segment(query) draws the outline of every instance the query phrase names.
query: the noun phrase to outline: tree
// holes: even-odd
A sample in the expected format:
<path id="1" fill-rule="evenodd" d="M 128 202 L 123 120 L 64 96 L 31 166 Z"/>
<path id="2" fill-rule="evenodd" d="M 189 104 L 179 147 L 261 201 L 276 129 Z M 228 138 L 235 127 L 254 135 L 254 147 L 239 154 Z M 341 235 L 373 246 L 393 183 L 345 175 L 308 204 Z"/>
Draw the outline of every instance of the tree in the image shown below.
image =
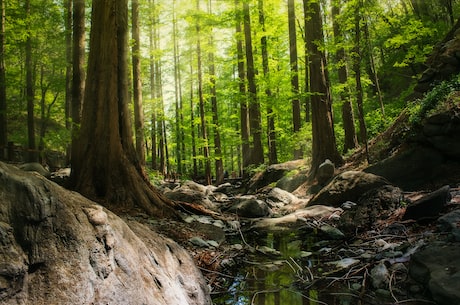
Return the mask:
<path id="1" fill-rule="evenodd" d="M 297 46 L 297 40 L 296 27 L 295 25 L 296 21 L 294 0 L 288 0 L 288 16 L 289 38 L 289 47 L 291 74 L 291 88 L 293 96 L 291 101 L 292 105 L 292 109 L 293 131 L 295 133 L 299 132 L 301 127 L 301 115 L 299 95 L 299 80 Z M 294 159 L 301 159 L 303 154 L 300 147 L 296 147 L 294 150 Z"/>
<path id="2" fill-rule="evenodd" d="M 358 144 L 354 122 L 354 117 L 352 104 L 350 100 L 350 93 L 347 86 L 348 76 L 346 61 L 346 56 L 345 49 L 343 45 L 342 29 L 341 28 L 340 23 L 337 19 L 340 13 L 341 0 L 334 0 L 332 7 L 332 15 L 333 23 L 334 41 L 337 48 L 335 55 L 338 67 L 337 70 L 338 76 L 338 80 L 342 87 L 340 91 L 340 98 L 342 102 L 342 114 L 343 128 L 345 134 L 343 152 L 345 153 L 349 150 L 358 146 Z"/>
<path id="3" fill-rule="evenodd" d="M 310 179 L 315 178 L 317 171 L 319 165 L 327 158 L 337 165 L 340 165 L 343 161 L 337 150 L 333 125 L 333 120 L 331 106 L 332 102 L 330 92 L 326 60 L 326 56 L 318 44 L 324 43 L 324 36 L 322 26 L 322 18 L 319 2 L 304 0 L 303 4 L 307 7 L 308 15 L 304 17 L 308 19 L 306 31 L 304 32 L 308 33 L 307 40 L 307 45 L 310 56 L 310 79 L 312 122 L 312 158 L 311 169 L 309 175 Z"/>
<path id="4" fill-rule="evenodd" d="M 274 164 L 278 163 L 277 151 L 276 144 L 276 134 L 275 127 L 274 112 L 271 104 L 272 94 L 271 86 L 267 86 L 265 92 L 268 99 L 267 104 L 267 130 L 268 140 L 269 162 L 270 164 Z M 259 23 L 264 34 L 261 38 L 261 46 L 262 62 L 264 77 L 268 79 L 269 77 L 268 45 L 266 32 L 265 25 L 265 21 L 264 4 L 263 0 L 258 0 L 259 19 Z"/>
<path id="5" fill-rule="evenodd" d="M 257 89 L 255 77 L 256 77 L 254 64 L 252 40 L 251 27 L 250 10 L 248 2 L 246 0 L 243 4 L 243 15 L 245 50 L 247 68 L 246 73 L 248 84 L 249 108 L 249 118 L 250 134 L 252 138 L 251 161 L 251 165 L 259 165 L 264 163 L 264 158 L 261 137 L 262 133 L 261 120 L 260 105 L 257 96 Z"/>
<path id="6" fill-rule="evenodd" d="M 34 162 L 38 161 L 38 156 L 36 152 L 35 128 L 34 107 L 34 97 L 35 99 L 33 72 L 32 46 L 31 21 L 31 5 L 30 0 L 26 0 L 25 7 L 27 35 L 26 39 L 25 48 L 25 58 L 26 80 L 26 90 L 27 112 L 28 140 L 28 147 L 27 162 Z"/>
<path id="7" fill-rule="evenodd" d="M 72 140 L 73 140 L 78 136 L 81 119 L 81 113 L 83 102 L 85 86 L 85 79 L 86 77 L 84 68 L 85 64 L 85 49 L 86 45 L 85 41 L 86 37 L 85 26 L 85 0 L 73 0 L 73 21 L 72 56 L 72 87 L 71 92 L 72 96 L 71 101 L 71 107 L 70 111 L 72 124 Z M 78 152 L 79 147 L 77 147 L 76 141 L 72 141 L 72 149 L 71 156 Z"/>
<path id="8" fill-rule="evenodd" d="M 0 0 L 0 50 L 0 159 L 6 159 L 6 156 L 4 155 L 5 149 L 7 145 L 7 116 L 6 87 L 6 81 L 5 58 L 5 0 Z"/>
<path id="9" fill-rule="evenodd" d="M 128 210 L 138 208 L 142 209 L 151 215 L 159 216 L 172 216 L 176 214 L 167 200 L 156 190 L 151 186 L 141 166 L 134 147 L 132 136 L 132 130 L 128 107 L 129 96 L 128 85 L 127 35 L 128 9 L 127 0 L 94 0 L 92 4 L 92 23 L 90 39 L 90 51 L 88 61 L 87 83 L 83 108 L 80 132 L 75 140 L 77 148 L 73 157 L 71 183 L 76 190 L 88 197 L 98 201 L 115 210 Z"/>
<path id="10" fill-rule="evenodd" d="M 143 106 L 142 93 L 141 70 L 140 38 L 139 21 L 139 0 L 132 0 L 132 4 L 131 8 L 132 12 L 132 37 L 133 41 L 132 48 L 132 58 L 133 80 L 134 115 L 134 120 L 136 151 L 141 165 L 145 165 L 145 156 L 144 133 L 144 119 Z"/>

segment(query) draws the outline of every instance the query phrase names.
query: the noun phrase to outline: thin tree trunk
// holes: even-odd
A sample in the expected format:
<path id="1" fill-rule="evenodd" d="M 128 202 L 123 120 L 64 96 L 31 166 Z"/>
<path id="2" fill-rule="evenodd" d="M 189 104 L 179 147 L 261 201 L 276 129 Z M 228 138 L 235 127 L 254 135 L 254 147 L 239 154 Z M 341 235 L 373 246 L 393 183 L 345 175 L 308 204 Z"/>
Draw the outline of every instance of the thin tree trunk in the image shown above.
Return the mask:
<path id="1" fill-rule="evenodd" d="M 211 175 L 211 167 L 209 153 L 208 139 L 206 126 L 205 107 L 205 103 L 203 89 L 203 82 L 202 61 L 201 38 L 200 39 L 201 31 L 201 27 L 198 19 L 196 25 L 197 39 L 196 43 L 197 61 L 198 95 L 199 100 L 199 104 L 201 127 L 201 135 L 203 142 L 203 153 L 205 165 L 205 181 L 208 185 L 212 184 Z M 196 7 L 199 12 L 200 9 L 200 4 L 198 0 L 196 2 Z"/>
<path id="2" fill-rule="evenodd" d="M 248 84 L 249 106 L 249 120 L 250 132 L 252 139 L 251 162 L 252 165 L 259 165 L 264 163 L 264 157 L 261 137 L 262 133 L 261 120 L 260 105 L 257 96 L 257 89 L 255 79 L 255 72 L 252 43 L 251 25 L 249 4 L 244 1 L 243 6 L 244 36 L 245 40 L 246 59 L 247 67 L 246 71 Z"/>
<path id="3" fill-rule="evenodd" d="M 345 154 L 348 150 L 356 148 L 358 144 L 354 122 L 354 118 L 351 100 L 350 99 L 350 93 L 347 85 L 348 74 L 347 70 L 345 49 L 343 47 L 339 47 L 335 54 L 337 65 L 338 79 L 339 83 L 343 85 L 343 88 L 340 93 L 340 97 L 342 102 L 342 117 L 344 132 L 345 134 L 343 151 Z M 333 0 L 332 12 L 334 40 L 338 46 L 343 39 L 341 27 L 337 20 L 337 18 L 340 13 L 341 0 Z"/>
<path id="4" fill-rule="evenodd" d="M 177 26 L 176 11 L 176 0 L 173 0 L 172 6 L 173 14 L 172 18 L 173 28 L 172 39 L 173 37 L 174 75 L 174 83 L 175 91 L 174 89 L 175 107 L 175 126 L 176 152 L 177 174 L 182 174 L 182 148 L 183 146 L 181 114 L 182 107 L 180 105 L 181 94 L 179 56 L 179 49 L 177 36 L 178 36 Z"/>
<path id="5" fill-rule="evenodd" d="M 291 72 L 291 83 L 292 101 L 291 99 L 292 107 L 293 133 L 299 133 L 301 126 L 301 110 L 299 96 L 299 83 L 297 49 L 296 27 L 295 25 L 296 21 L 294 0 L 288 0 L 288 16 L 289 38 L 289 53 Z M 301 159 L 303 155 L 301 147 L 295 147 L 294 152 L 294 159 Z"/>
<path id="6" fill-rule="evenodd" d="M 241 136 L 242 146 L 241 144 L 242 161 L 242 165 L 243 169 L 241 175 L 244 175 L 244 168 L 250 165 L 251 161 L 251 150 L 249 140 L 250 133 L 249 122 L 249 114 L 247 102 L 246 86 L 245 84 L 246 76 L 244 60 L 243 39 L 242 26 L 241 28 L 242 18 L 239 0 L 235 0 L 236 18 L 237 57 L 238 65 L 238 77 L 240 100 L 240 114 Z"/>
<path id="7" fill-rule="evenodd" d="M 143 108 L 142 85 L 141 79 L 140 46 L 139 14 L 139 0 L 132 0 L 131 6 L 132 12 L 132 40 L 133 38 L 132 52 L 133 85 L 134 116 L 134 121 L 136 145 L 136 151 L 141 165 L 145 165 L 145 157 L 144 134 L 144 117 Z"/>
<path id="8" fill-rule="evenodd" d="M 304 5 L 308 6 L 307 11 L 309 14 L 305 17 L 309 19 L 305 31 L 310 34 L 307 40 L 307 45 L 310 56 L 310 86 L 312 94 L 311 102 L 312 114 L 312 162 L 309 177 L 311 179 L 315 178 L 320 164 L 327 159 L 338 165 L 342 164 L 343 160 L 337 150 L 333 125 L 332 107 L 326 61 L 326 57 L 323 51 L 319 48 L 318 43 L 324 43 L 321 12 L 319 3 L 304 0 Z"/>
<path id="9" fill-rule="evenodd" d="M 151 156 L 152 162 L 151 167 L 154 171 L 158 169 L 157 150 L 157 127 L 156 92 L 156 81 L 155 58 L 152 51 L 150 54 L 149 58 L 150 86 L 150 95 L 153 102 L 152 108 L 151 119 L 151 128 L 150 132 L 151 136 Z M 154 40 L 155 32 L 155 6 L 154 1 L 150 0 L 149 1 L 150 18 L 153 22 L 149 23 L 149 49 L 153 51 L 155 50 L 155 44 Z"/>
<path id="10" fill-rule="evenodd" d="M 274 114 L 272 106 L 272 92 L 269 85 L 267 86 L 265 92 L 267 96 L 268 100 L 267 105 L 267 128 L 269 156 L 269 164 L 274 164 L 278 163 L 277 155 L 276 140 L 276 136 Z M 269 75 L 268 48 L 267 36 L 264 34 L 261 38 L 261 43 L 262 63 L 264 76 L 267 80 L 268 84 Z M 261 27 L 263 32 L 265 33 L 265 21 L 264 4 L 263 0 L 258 0 L 259 18 L 259 23 Z"/>
<path id="11" fill-rule="evenodd" d="M 26 26 L 27 28 L 27 35 L 25 49 L 26 87 L 27 115 L 28 137 L 28 147 L 27 162 L 36 162 L 38 159 L 38 155 L 36 151 L 35 128 L 34 107 L 34 88 L 33 73 L 32 50 L 31 24 L 28 22 Z M 31 9 L 30 6 L 30 0 L 26 0 L 25 8 L 26 12 L 26 20 L 30 20 Z"/>
<path id="12" fill-rule="evenodd" d="M 353 68 L 355 75 L 357 108 L 358 112 L 358 117 L 360 129 L 360 142 L 364 144 L 368 163 L 370 162 L 369 158 L 367 138 L 367 130 L 364 117 L 363 100 L 363 91 L 361 81 L 361 49 L 360 45 L 361 41 L 361 28 L 360 24 L 361 20 L 361 2 L 359 1 L 355 8 L 355 30 L 354 55 Z"/>
<path id="13" fill-rule="evenodd" d="M 193 171 L 193 178 L 196 179 L 198 178 L 197 153 L 196 148 L 195 127 L 194 116 L 194 92 L 193 81 L 191 81 L 190 84 L 190 104 L 191 124 L 190 129 L 191 127 L 192 148 Z M 193 76 L 193 61 L 191 58 L 190 63 L 190 75 Z"/>
<path id="14" fill-rule="evenodd" d="M 0 36 L 0 159 L 7 159 L 7 149 L 6 149 L 8 141 L 7 136 L 7 113 L 6 90 L 6 79 L 5 56 L 5 0 L 0 0 Z"/>
<path id="15" fill-rule="evenodd" d="M 65 124 L 66 128 L 70 133 L 72 128 L 71 121 L 71 115 L 72 93 L 72 14 L 72 4 L 73 0 L 65 0 L 65 35 L 66 55 L 65 88 Z M 66 164 L 70 164 L 71 152 L 71 145 L 70 143 L 66 149 Z"/>
<path id="16" fill-rule="evenodd" d="M 80 130 L 81 116 L 85 87 L 85 72 L 84 68 L 85 62 L 85 0 L 73 0 L 73 26 L 72 49 L 72 97 L 70 113 L 72 124 L 72 139 L 71 158 L 78 149 L 74 140 L 79 134 Z"/>
<path id="17" fill-rule="evenodd" d="M 307 18 L 309 15 L 307 2 L 303 1 L 304 25 L 304 49 L 305 55 L 304 53 L 305 67 L 305 79 L 304 86 L 305 98 L 304 96 L 305 102 L 305 122 L 311 122 L 311 106 L 310 85 L 310 71 L 309 67 L 310 63 L 309 64 L 310 58 L 308 48 L 308 37 L 309 33 L 307 33 L 307 29 L 309 24 L 309 19 Z"/>

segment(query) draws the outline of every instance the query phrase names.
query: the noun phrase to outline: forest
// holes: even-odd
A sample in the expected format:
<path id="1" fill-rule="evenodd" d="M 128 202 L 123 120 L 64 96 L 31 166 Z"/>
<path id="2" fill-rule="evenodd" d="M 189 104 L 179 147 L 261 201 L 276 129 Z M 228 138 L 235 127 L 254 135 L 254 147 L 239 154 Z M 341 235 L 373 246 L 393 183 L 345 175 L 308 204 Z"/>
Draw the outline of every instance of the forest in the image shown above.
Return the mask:
<path id="1" fill-rule="evenodd" d="M 339 165 L 345 156 L 366 145 L 367 141 L 387 128 L 410 100 L 417 79 L 425 69 L 425 61 L 435 45 L 452 27 L 460 9 L 460 5 L 454 0 L 425 1 L 421 0 L 320 0 L 316 1 L 272 0 L 197 0 L 193 1 L 131 0 L 129 4 L 128 55 L 129 111 L 138 158 L 154 174 L 221 182 L 224 176 L 241 176 L 261 166 L 303 158 L 313 163 L 312 169 L 327 158 Z M 39 0 L 3 1 L 0 40 L 0 146 L 4 159 L 20 161 L 38 161 L 51 167 L 61 167 L 70 164 L 72 134 L 78 133 L 84 92 L 92 9 L 90 1 L 79 0 L 47 1 Z"/>

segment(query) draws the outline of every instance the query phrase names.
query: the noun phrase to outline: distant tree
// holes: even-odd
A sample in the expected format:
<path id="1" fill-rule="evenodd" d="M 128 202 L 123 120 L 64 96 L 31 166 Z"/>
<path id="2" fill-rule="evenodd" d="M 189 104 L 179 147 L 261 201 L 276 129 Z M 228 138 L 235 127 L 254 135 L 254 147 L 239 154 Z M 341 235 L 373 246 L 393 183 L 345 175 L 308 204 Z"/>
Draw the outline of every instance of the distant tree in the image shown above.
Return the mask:
<path id="1" fill-rule="evenodd" d="M 0 159 L 6 159 L 6 156 L 4 154 L 8 142 L 7 137 L 7 118 L 6 85 L 6 79 L 5 56 L 5 0 L 0 0 L 0 50 Z"/>
<path id="2" fill-rule="evenodd" d="M 25 13 L 26 27 L 27 35 L 25 45 L 25 58 L 26 80 L 26 85 L 25 83 L 26 90 L 27 112 L 28 139 L 28 143 L 27 150 L 28 148 L 27 161 L 30 162 L 34 162 L 38 161 L 38 155 L 36 149 L 35 124 L 34 109 L 34 105 L 35 93 L 33 71 L 34 73 L 34 65 L 32 56 L 32 41 L 31 16 L 31 5 L 30 0 L 26 0 L 25 5 Z"/>
<path id="3" fill-rule="evenodd" d="M 289 47 L 291 74 L 291 88 L 293 96 L 291 100 L 292 106 L 293 133 L 299 133 L 301 126 L 301 111 L 299 95 L 299 75 L 298 66 L 297 43 L 296 24 L 295 7 L 294 0 L 288 0 L 288 16 L 289 38 Z M 301 147 L 296 147 L 294 150 L 294 159 L 301 159 L 303 154 Z"/>
<path id="4" fill-rule="evenodd" d="M 312 158 L 311 169 L 309 175 L 310 178 L 315 178 L 317 171 L 319 165 L 327 159 L 331 160 L 335 165 L 340 165 L 343 161 L 341 156 L 337 150 L 333 125 L 332 108 L 332 102 L 330 92 L 326 60 L 326 57 L 320 46 L 324 43 L 324 37 L 322 25 L 322 18 L 320 4 L 312 1 L 304 0 L 304 6 L 306 4 L 308 15 L 304 17 L 308 19 L 306 31 L 307 46 L 310 56 L 310 88 L 312 96 L 311 98 L 312 120 L 312 136 L 313 140 L 312 147 Z"/>
<path id="5" fill-rule="evenodd" d="M 240 106 L 240 127 L 242 146 L 242 163 L 243 169 L 251 164 L 251 152 L 249 140 L 249 114 L 247 101 L 246 96 L 246 75 L 244 59 L 243 41 L 242 22 L 242 11 L 240 7 L 240 0 L 235 0 L 236 20 L 236 37 L 237 59 L 238 81 L 239 94 Z"/>
<path id="6" fill-rule="evenodd" d="M 340 14 L 341 0 L 335 0 L 332 4 L 332 13 L 334 40 L 337 50 L 335 54 L 335 58 L 338 66 L 337 70 L 339 83 L 343 86 L 340 91 L 340 97 L 342 104 L 342 117 L 344 132 L 345 134 L 343 151 L 345 154 L 348 150 L 356 148 L 358 146 L 358 142 L 356 134 L 353 110 L 352 104 L 350 98 L 350 91 L 347 85 L 348 75 L 345 49 L 343 45 L 343 35 L 340 23 L 337 19 Z"/>
<path id="7" fill-rule="evenodd" d="M 113 210 L 127 210 L 139 208 L 151 215 L 159 217 L 175 215 L 175 210 L 171 207 L 170 202 L 151 186 L 137 156 L 134 146 L 132 128 L 128 106 L 129 99 L 128 80 L 128 59 L 127 55 L 128 39 L 128 9 L 127 0 L 94 0 L 92 4 L 92 23 L 90 39 L 87 80 L 80 132 L 75 140 L 77 148 L 73 156 L 71 179 L 72 184 L 75 189 L 84 195 L 100 202 Z"/>
<path id="8" fill-rule="evenodd" d="M 132 58 L 133 80 L 133 89 L 134 111 L 134 119 L 135 139 L 136 151 L 141 165 L 145 165 L 144 123 L 143 103 L 142 94 L 141 67 L 141 61 L 140 46 L 141 42 L 140 38 L 139 19 L 139 0 L 132 0 L 131 4 L 132 36 L 133 43 L 132 44 Z"/>
<path id="9" fill-rule="evenodd" d="M 85 19 L 85 0 L 73 0 L 73 15 L 72 48 L 72 70 L 71 107 L 70 111 L 72 126 L 72 140 L 78 136 L 81 122 L 81 114 L 83 102 L 85 86 L 85 49 L 86 45 L 85 40 L 86 40 Z M 78 149 L 76 142 L 72 141 L 72 148 L 71 157 Z"/>
<path id="10" fill-rule="evenodd" d="M 251 26 L 250 11 L 249 3 L 245 1 L 243 4 L 243 13 L 244 35 L 246 62 L 247 66 L 246 73 L 248 85 L 249 109 L 249 116 L 250 136 L 252 137 L 251 160 L 251 165 L 259 165 L 264 163 L 264 156 L 261 136 L 262 134 L 261 117 L 260 106 L 257 95 L 256 74 L 254 63 Z"/>
<path id="11" fill-rule="evenodd" d="M 271 104 L 271 100 L 273 96 L 270 86 L 266 86 L 265 93 L 268 99 L 267 106 L 267 127 L 269 159 L 269 164 L 274 164 L 278 163 L 276 140 L 275 121 L 274 117 L 275 115 Z M 268 43 L 267 41 L 268 39 L 266 33 L 265 25 L 264 0 L 258 0 L 259 19 L 259 23 L 261 28 L 264 33 L 261 38 L 261 46 L 262 62 L 264 77 L 268 79 L 269 77 Z"/>

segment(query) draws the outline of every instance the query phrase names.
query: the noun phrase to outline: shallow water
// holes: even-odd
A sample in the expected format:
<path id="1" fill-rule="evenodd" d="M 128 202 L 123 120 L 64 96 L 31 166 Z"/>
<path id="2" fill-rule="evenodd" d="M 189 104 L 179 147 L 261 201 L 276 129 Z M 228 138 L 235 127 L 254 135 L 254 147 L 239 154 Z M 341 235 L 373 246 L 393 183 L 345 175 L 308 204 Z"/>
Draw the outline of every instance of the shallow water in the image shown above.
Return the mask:
<path id="1" fill-rule="evenodd" d="M 243 267 L 238 272 L 236 278 L 229 283 L 228 293 L 213 299 L 214 305 L 274 305 L 337 304 L 350 304 L 346 297 L 330 295 L 331 289 L 336 290 L 333 286 L 324 293 L 312 288 L 308 289 L 300 287 L 307 287 L 312 277 L 310 268 L 318 264 L 320 258 L 311 253 L 313 246 L 318 238 L 314 235 L 296 234 L 297 233 L 268 233 L 264 236 L 256 235 L 246 237 L 246 242 L 255 248 L 263 251 L 256 250 L 245 262 L 241 262 Z M 261 252 L 270 252 L 266 247 L 277 250 L 279 254 L 265 254 Z"/>

